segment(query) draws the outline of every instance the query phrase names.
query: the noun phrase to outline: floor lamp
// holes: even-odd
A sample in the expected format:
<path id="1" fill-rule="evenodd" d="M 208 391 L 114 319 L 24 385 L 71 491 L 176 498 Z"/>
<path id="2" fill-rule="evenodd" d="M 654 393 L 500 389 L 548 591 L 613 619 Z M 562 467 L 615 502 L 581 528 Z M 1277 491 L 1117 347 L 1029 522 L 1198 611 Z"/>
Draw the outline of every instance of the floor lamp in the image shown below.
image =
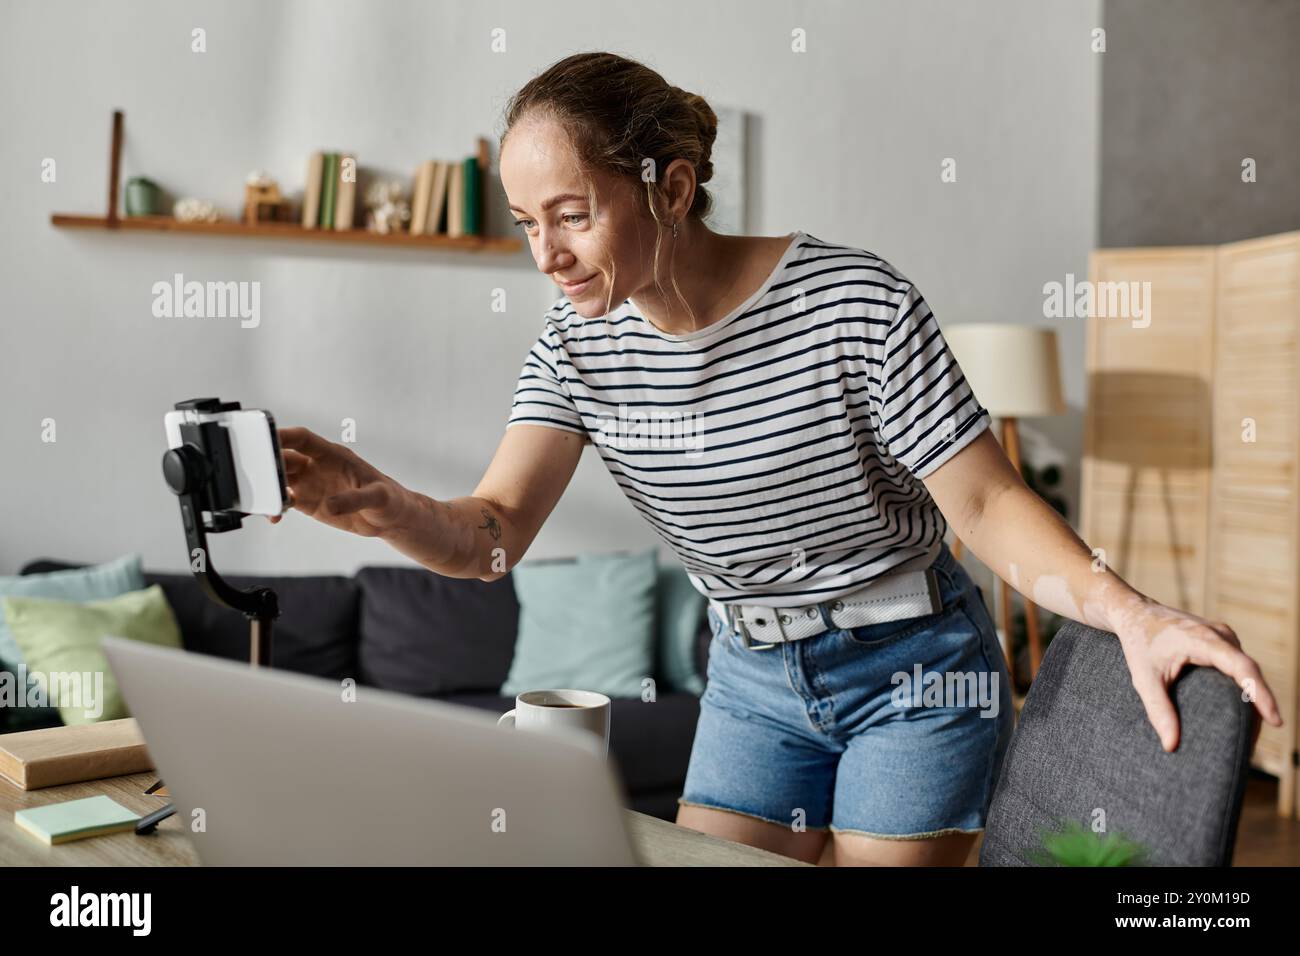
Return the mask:
<path id="1" fill-rule="evenodd" d="M 1056 337 L 1054 330 L 1014 324 L 972 323 L 949 326 L 943 334 L 976 398 L 1000 424 L 1001 445 L 1018 474 L 1021 467 L 1018 421 L 1023 418 L 1052 416 L 1064 412 Z M 1006 637 L 1006 653 L 1009 672 L 1014 684 L 1016 676 L 1011 631 L 1011 587 L 996 570 L 999 597 L 998 622 Z M 1043 652 L 1036 604 L 1024 599 L 1031 680 L 1037 675 Z M 961 542 L 954 540 L 954 552 L 960 557 Z"/>

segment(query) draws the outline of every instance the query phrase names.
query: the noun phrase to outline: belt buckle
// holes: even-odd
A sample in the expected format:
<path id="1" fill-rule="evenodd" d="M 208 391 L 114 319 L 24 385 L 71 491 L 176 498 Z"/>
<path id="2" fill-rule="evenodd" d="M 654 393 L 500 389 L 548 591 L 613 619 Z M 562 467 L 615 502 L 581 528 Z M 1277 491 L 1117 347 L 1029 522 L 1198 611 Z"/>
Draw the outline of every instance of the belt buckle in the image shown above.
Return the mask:
<path id="1" fill-rule="evenodd" d="M 773 648 L 777 645 L 773 643 L 761 644 L 753 644 L 748 628 L 741 614 L 736 610 L 735 606 L 728 605 L 728 614 L 732 621 L 732 627 L 739 635 L 743 647 L 748 650 L 764 650 Z"/>

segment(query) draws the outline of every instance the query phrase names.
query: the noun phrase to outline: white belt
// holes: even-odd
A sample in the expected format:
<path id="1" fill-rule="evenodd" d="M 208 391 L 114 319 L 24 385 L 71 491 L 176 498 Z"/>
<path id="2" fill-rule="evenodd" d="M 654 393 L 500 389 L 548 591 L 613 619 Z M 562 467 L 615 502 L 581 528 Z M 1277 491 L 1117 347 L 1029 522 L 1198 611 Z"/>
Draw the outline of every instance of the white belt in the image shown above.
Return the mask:
<path id="1" fill-rule="evenodd" d="M 942 599 L 935 571 L 928 569 L 888 573 L 873 580 L 863 587 L 844 596 L 817 604 L 784 608 L 710 601 L 719 618 L 739 634 L 742 644 L 749 650 L 769 649 L 777 644 L 814 636 L 828 630 L 821 608 L 825 607 L 835 628 L 846 629 L 938 613 L 942 608 Z"/>

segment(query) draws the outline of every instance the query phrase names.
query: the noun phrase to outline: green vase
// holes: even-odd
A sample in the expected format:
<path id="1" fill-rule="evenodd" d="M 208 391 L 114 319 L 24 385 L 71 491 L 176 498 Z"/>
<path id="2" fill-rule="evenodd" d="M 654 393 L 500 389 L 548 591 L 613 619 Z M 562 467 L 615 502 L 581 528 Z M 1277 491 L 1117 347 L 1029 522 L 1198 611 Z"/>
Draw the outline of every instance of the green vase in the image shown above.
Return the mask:
<path id="1" fill-rule="evenodd" d="M 125 189 L 125 207 L 127 216 L 159 215 L 161 211 L 161 190 L 157 184 L 145 177 L 133 177 L 127 181 Z"/>

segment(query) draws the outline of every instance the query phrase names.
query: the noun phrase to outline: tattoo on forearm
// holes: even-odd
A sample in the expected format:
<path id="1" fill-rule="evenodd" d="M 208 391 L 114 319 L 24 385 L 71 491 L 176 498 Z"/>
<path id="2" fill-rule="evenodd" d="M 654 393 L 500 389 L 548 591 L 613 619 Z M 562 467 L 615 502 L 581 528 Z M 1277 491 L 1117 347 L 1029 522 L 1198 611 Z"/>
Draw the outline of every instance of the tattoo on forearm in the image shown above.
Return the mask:
<path id="1" fill-rule="evenodd" d="M 485 524 L 477 527 L 484 528 L 488 530 L 494 540 L 499 540 L 501 535 L 501 529 L 498 521 L 486 508 L 481 508 L 481 512 L 485 519 Z"/>

